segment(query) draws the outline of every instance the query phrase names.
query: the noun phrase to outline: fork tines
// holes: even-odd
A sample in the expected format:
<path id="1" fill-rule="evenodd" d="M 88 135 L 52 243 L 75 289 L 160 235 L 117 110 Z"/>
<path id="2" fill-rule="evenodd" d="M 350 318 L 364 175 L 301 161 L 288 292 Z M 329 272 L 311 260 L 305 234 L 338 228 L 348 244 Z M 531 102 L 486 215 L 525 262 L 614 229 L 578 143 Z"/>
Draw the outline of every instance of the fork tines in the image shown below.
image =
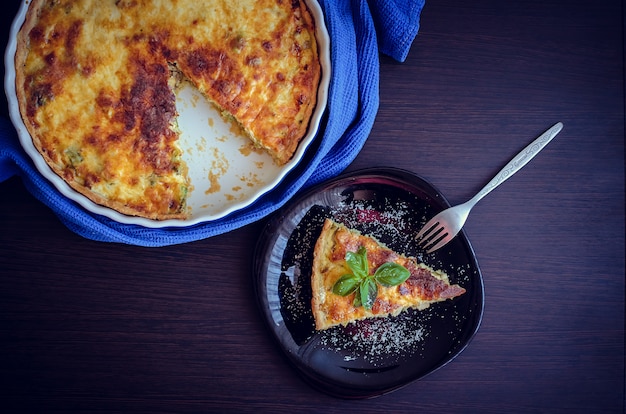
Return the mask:
<path id="1" fill-rule="evenodd" d="M 435 250 L 438 248 L 438 244 L 444 240 L 448 234 L 447 232 L 443 233 L 444 231 L 444 227 L 440 225 L 440 221 L 433 221 L 435 222 L 430 222 L 425 225 L 416 236 L 416 240 L 418 241 L 418 246 L 424 249 L 428 253 Z"/>

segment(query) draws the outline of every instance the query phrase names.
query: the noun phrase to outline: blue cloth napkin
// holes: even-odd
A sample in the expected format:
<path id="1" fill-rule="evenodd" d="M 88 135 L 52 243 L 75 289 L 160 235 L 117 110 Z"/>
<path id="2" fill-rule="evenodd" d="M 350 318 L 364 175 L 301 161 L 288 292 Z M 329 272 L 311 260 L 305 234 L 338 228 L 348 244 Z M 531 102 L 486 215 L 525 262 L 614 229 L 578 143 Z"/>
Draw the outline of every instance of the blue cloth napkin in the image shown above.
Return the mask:
<path id="1" fill-rule="evenodd" d="M 355 159 L 370 133 L 379 106 L 379 51 L 401 62 L 405 60 L 419 27 L 419 19 L 425 0 L 318 0 L 324 12 L 331 41 L 332 73 L 326 114 L 315 142 L 302 160 L 277 187 L 246 208 L 220 219 L 184 228 L 171 228 L 153 229 L 135 225 L 121 224 L 105 217 L 88 212 L 74 202 L 61 195 L 36 169 L 19 144 L 16 132 L 8 119 L 0 116 L 0 182 L 16 175 L 21 177 L 26 189 L 50 208 L 69 229 L 88 239 L 153 247 L 177 244 L 203 239 L 230 231 L 263 218 L 281 207 L 299 191 L 338 175 Z"/>

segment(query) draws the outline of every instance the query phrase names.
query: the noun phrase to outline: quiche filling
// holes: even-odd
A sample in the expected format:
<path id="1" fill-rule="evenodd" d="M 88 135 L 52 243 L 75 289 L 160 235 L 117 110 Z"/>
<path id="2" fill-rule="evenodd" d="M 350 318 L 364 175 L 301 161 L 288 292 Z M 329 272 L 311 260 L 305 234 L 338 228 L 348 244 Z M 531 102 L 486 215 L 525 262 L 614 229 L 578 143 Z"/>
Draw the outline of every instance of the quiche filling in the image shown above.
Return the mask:
<path id="1" fill-rule="evenodd" d="M 327 218 L 315 246 L 311 280 L 312 290 L 312 309 L 317 330 L 322 330 L 368 318 L 394 316 L 410 308 L 421 310 L 428 308 L 431 304 L 455 298 L 465 293 L 465 289 L 458 285 L 450 284 L 448 274 L 435 270 L 413 258 L 396 253 L 382 244 L 374 238 L 342 225 Z M 373 272 L 389 263 L 394 263 L 408 270 L 409 275 L 404 282 L 391 286 L 377 285 L 377 295 L 370 306 L 364 306 L 357 289 L 346 295 L 336 293 L 337 282 L 352 271 L 351 266 L 346 261 L 347 252 L 356 253 L 360 251 L 367 251 L 367 267 Z"/>
<path id="2" fill-rule="evenodd" d="M 177 127 L 176 90 L 182 79 L 190 82 L 229 118 L 234 120 L 254 143 L 268 152 L 279 166 L 289 161 L 306 132 L 316 101 L 320 72 L 314 22 L 304 1 L 247 0 L 234 2 L 224 0 L 33 0 L 18 36 L 16 59 L 16 88 L 22 116 L 35 145 L 50 167 L 72 187 L 95 202 L 128 214 L 154 219 L 186 218 L 189 214 L 186 201 L 190 186 L 187 171 L 178 142 L 180 132 Z"/>

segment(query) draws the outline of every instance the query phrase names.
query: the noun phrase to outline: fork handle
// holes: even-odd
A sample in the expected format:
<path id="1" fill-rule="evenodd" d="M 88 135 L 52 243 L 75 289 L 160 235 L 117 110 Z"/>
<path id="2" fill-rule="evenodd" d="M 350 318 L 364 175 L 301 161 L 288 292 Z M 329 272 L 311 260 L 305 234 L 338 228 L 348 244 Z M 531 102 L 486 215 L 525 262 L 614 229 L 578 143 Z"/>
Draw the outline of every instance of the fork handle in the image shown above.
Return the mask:
<path id="1" fill-rule="evenodd" d="M 475 204 L 494 189 L 513 175 L 529 162 L 533 158 L 560 132 L 563 127 L 562 123 L 558 122 L 527 146 L 519 153 L 507 164 L 501 169 L 499 173 L 476 194 L 468 203 Z"/>

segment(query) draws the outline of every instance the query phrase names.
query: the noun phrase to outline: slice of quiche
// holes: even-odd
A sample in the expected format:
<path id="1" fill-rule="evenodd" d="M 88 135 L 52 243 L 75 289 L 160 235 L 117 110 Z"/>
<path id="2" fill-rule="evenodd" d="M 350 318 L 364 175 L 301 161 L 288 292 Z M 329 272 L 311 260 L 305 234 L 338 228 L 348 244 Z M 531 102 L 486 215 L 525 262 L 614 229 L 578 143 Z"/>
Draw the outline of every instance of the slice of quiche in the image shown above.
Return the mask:
<path id="1" fill-rule="evenodd" d="M 407 257 L 390 249 L 374 238 L 360 233 L 330 219 L 326 219 L 321 233 L 315 245 L 311 279 L 312 289 L 312 309 L 317 330 L 322 330 L 338 325 L 346 325 L 351 322 L 368 318 L 394 316 L 410 308 L 421 310 L 428 308 L 431 304 L 460 296 L 465 293 L 465 289 L 458 285 L 451 285 L 445 272 L 435 270 L 411 257 Z M 371 275 L 386 264 L 394 263 L 408 270 L 406 280 L 394 286 L 387 286 L 377 283 L 375 300 L 367 306 L 361 302 L 358 288 L 344 295 L 335 293 L 338 280 L 346 275 L 351 275 L 354 271 L 347 262 L 345 256 L 359 252 L 367 252 L 360 257 L 366 258 L 368 271 Z"/>

